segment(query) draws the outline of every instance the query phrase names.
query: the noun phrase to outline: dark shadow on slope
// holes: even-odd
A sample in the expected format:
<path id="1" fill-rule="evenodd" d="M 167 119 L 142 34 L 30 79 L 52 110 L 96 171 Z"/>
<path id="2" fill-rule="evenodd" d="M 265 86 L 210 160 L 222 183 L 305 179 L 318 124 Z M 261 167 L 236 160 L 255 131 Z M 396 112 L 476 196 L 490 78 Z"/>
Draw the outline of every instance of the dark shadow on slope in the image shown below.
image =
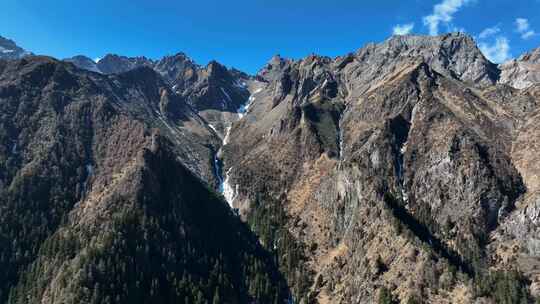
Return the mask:
<path id="1" fill-rule="evenodd" d="M 474 276 L 474 272 L 471 267 L 471 266 L 464 262 L 461 256 L 448 247 L 432 234 L 426 226 L 421 223 L 408 212 L 393 195 L 389 193 L 385 193 L 384 198 L 385 205 L 391 210 L 393 216 L 395 217 L 419 238 L 424 243 L 425 243 L 439 255 L 448 260 L 450 264 L 451 264 L 470 276 Z"/>

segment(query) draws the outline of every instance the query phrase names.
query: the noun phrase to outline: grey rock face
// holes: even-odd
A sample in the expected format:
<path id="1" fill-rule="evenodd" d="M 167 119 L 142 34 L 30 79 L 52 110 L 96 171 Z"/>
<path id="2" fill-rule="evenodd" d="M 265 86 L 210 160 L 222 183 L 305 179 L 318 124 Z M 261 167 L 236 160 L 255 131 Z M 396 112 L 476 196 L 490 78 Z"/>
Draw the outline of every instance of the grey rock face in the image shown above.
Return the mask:
<path id="1" fill-rule="evenodd" d="M 19 59 L 26 56 L 31 55 L 31 53 L 27 51 L 26 51 L 20 47 L 13 41 L 4 37 L 0 36 L 0 59 L 10 60 Z"/>
<path id="2" fill-rule="evenodd" d="M 129 57 L 116 55 L 112 54 L 108 54 L 97 63 L 97 66 L 100 71 L 105 74 L 116 74 L 128 71 L 138 67 L 147 66 L 151 66 L 155 63 L 153 61 L 145 57 Z"/>
<path id="3" fill-rule="evenodd" d="M 540 83 L 540 47 L 515 59 L 500 65 L 501 75 L 499 82 L 503 84 L 506 84 L 518 89 L 525 89 L 536 83 Z"/>
<path id="4" fill-rule="evenodd" d="M 486 59 L 476 45 L 471 36 L 459 33 L 454 33 L 441 36 L 418 36 L 412 35 L 394 36 L 379 44 L 370 44 L 357 51 L 354 56 L 343 58 L 344 62 L 340 62 L 346 75 L 351 77 L 351 82 L 355 85 L 352 89 L 358 92 L 364 92 L 369 85 L 376 85 L 384 76 L 393 71 L 405 62 L 413 60 L 420 60 L 426 62 L 432 69 L 445 76 L 471 84 L 482 86 L 494 84 L 497 80 L 499 71 L 496 66 Z"/>
<path id="5" fill-rule="evenodd" d="M 191 104 L 199 110 L 214 109 L 229 112 L 237 112 L 241 105 L 247 102 L 249 92 L 244 82 L 249 79 L 237 78 L 224 66 L 213 60 L 205 67 L 198 71 L 198 81 L 184 91 L 183 95 L 187 97 Z"/>
<path id="6" fill-rule="evenodd" d="M 159 73 L 167 80 L 176 92 L 182 92 L 195 83 L 198 79 L 198 70 L 201 68 L 186 55 L 184 53 L 180 53 L 173 56 L 167 56 L 155 63 L 154 68 Z"/>
<path id="7" fill-rule="evenodd" d="M 64 61 L 73 63 L 73 64 L 79 68 L 90 71 L 94 72 L 101 73 L 96 63 L 91 59 L 85 56 L 80 55 L 69 58 L 64 60 Z"/>

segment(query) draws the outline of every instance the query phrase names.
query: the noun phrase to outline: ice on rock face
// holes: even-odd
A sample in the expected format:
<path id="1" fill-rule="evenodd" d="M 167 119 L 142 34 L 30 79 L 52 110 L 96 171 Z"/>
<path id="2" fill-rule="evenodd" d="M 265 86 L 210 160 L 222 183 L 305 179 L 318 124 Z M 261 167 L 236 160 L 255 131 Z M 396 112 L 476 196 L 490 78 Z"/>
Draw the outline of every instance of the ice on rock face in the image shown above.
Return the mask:
<path id="1" fill-rule="evenodd" d="M 402 154 L 406 154 L 405 153 L 407 149 L 407 142 L 405 142 L 402 146 L 400 150 L 401 155 Z"/>
<path id="2" fill-rule="evenodd" d="M 260 88 L 259 88 L 248 98 L 248 102 L 240 107 L 238 111 L 239 117 L 240 119 L 243 118 L 248 111 L 251 106 L 256 99 L 255 94 L 261 93 L 260 92 L 264 89 Z"/>
<path id="3" fill-rule="evenodd" d="M 224 177 L 221 172 L 221 160 L 218 159 L 218 152 L 214 157 L 214 166 L 215 174 L 218 180 L 219 184 L 219 190 L 224 196 L 229 205 L 233 210 L 233 203 L 238 193 L 238 185 L 231 185 L 231 173 L 233 168 L 231 166 L 227 171 Z M 245 115 L 256 98 L 255 95 L 263 90 L 262 88 L 259 88 L 250 96 L 246 104 L 242 105 L 237 111 L 239 120 Z M 231 125 L 225 128 L 225 132 L 222 143 L 222 148 L 229 143 L 231 131 Z M 231 98 L 223 88 L 220 88 L 222 92 L 226 97 L 231 102 Z M 234 84 L 244 88 L 248 85 L 243 82 L 238 82 Z M 215 131 L 215 127 L 209 123 L 209 127 Z"/>
<path id="4" fill-rule="evenodd" d="M 243 89 L 247 87 L 247 83 L 243 81 L 239 81 L 237 80 L 234 84 L 234 86 L 239 88 Z"/>
<path id="5" fill-rule="evenodd" d="M 211 124 L 208 124 L 209 127 L 216 133 L 218 133 L 216 128 L 214 128 L 216 127 Z"/>
<path id="6" fill-rule="evenodd" d="M 406 203 L 408 202 L 409 198 L 408 192 L 402 187 L 401 192 L 403 201 Z"/>
<path id="7" fill-rule="evenodd" d="M 0 47 L 0 52 L 6 54 L 15 52 L 13 51 L 15 50 L 5 48 L 1 46 Z"/>
<path id="8" fill-rule="evenodd" d="M 218 157 L 218 153 L 215 153 L 214 158 L 214 169 L 216 177 L 219 183 L 219 190 L 224 196 L 226 200 L 232 209 L 233 207 L 233 203 L 235 196 L 237 192 L 237 185 L 234 189 L 230 184 L 230 175 L 232 167 L 228 169 L 224 177 L 223 178 L 221 161 Z M 223 139 L 222 147 L 227 144 L 230 136 L 231 127 L 227 127 L 225 131 L 226 133 Z M 212 125 L 209 124 L 210 128 L 215 129 Z"/>
<path id="9" fill-rule="evenodd" d="M 227 127 L 225 133 L 226 131 L 225 135 L 223 139 L 223 141 L 222 145 L 224 146 L 228 144 L 230 136 L 231 127 L 229 127 L 231 126 Z"/>
<path id="10" fill-rule="evenodd" d="M 238 185 L 237 184 L 234 188 L 230 183 L 230 175 L 232 168 L 232 167 L 227 170 L 227 171 L 225 179 L 223 183 L 223 194 L 226 200 L 229 204 L 232 210 L 233 207 L 234 209 L 233 204 L 234 200 L 235 200 L 238 189 Z"/>

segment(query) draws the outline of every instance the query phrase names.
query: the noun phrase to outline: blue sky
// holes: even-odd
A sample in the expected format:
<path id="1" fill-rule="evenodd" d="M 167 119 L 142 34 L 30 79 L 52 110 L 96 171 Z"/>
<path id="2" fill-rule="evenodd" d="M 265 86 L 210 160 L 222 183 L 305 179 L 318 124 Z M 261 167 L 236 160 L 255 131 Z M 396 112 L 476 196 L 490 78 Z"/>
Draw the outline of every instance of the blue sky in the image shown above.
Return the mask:
<path id="1" fill-rule="evenodd" d="M 153 59 L 183 51 L 200 64 L 204 64 L 213 59 L 234 67 L 253 73 L 263 66 L 274 53 L 298 59 L 312 53 L 331 56 L 343 55 L 359 48 L 368 42 L 381 42 L 393 33 L 435 34 L 456 30 L 464 31 L 476 37 L 483 51 L 494 61 L 503 61 L 540 45 L 540 0 L 409 0 L 379 0 L 375 1 L 345 0 L 198 0 L 191 1 L 153 0 L 104 0 L 84 1 L 62 0 L 2 0 L 0 7 L 0 35 L 14 40 L 27 50 L 60 58 L 81 54 L 94 58 L 113 53 L 131 56 L 144 55 Z"/>

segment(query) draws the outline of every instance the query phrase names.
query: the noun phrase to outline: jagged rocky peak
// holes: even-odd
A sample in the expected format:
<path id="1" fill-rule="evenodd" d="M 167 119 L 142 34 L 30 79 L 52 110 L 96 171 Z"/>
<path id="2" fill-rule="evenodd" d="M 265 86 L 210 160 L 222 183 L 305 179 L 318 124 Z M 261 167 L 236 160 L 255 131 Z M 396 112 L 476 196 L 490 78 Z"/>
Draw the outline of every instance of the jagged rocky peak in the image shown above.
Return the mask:
<path id="1" fill-rule="evenodd" d="M 153 61 L 143 56 L 139 57 L 129 57 L 112 54 L 108 54 L 97 63 L 97 66 L 100 71 L 105 74 L 115 74 L 125 72 L 140 66 L 151 66 L 155 63 Z"/>
<path id="2" fill-rule="evenodd" d="M 216 78 L 229 77 L 231 76 L 228 70 L 225 66 L 214 60 L 213 60 L 208 63 L 208 64 L 205 69 L 207 73 L 209 78 Z"/>
<path id="3" fill-rule="evenodd" d="M 405 35 L 401 36 L 394 36 L 379 44 L 369 44 L 356 52 L 356 59 L 365 65 L 381 70 L 377 74 L 383 74 L 405 60 L 417 57 L 421 58 L 439 73 L 465 82 L 484 86 L 493 84 L 497 81 L 499 72 L 496 65 L 487 60 L 480 50 L 471 36 L 463 33 L 450 33 L 445 35 L 435 36 Z"/>
<path id="4" fill-rule="evenodd" d="M 311 55 L 299 60 L 285 59 L 278 55 L 274 56 L 260 71 L 256 76 L 261 80 L 277 84 L 269 88 L 277 88 L 282 92 L 277 94 L 283 97 L 289 87 L 296 83 L 300 84 L 305 89 L 333 78 L 339 78 L 341 83 L 348 87 L 348 93 L 352 94 L 350 99 L 355 99 L 370 89 L 388 80 L 391 75 L 415 62 L 424 62 L 433 70 L 443 75 L 474 86 L 483 87 L 495 84 L 499 77 L 500 72 L 496 65 L 487 60 L 479 49 L 471 36 L 461 33 L 453 33 L 437 36 L 422 36 L 414 35 L 394 36 L 381 43 L 370 43 L 354 53 L 332 59 L 324 56 Z M 322 82 L 316 80 L 321 78 Z"/>
<path id="5" fill-rule="evenodd" d="M 93 63 L 88 57 L 78 56 L 65 60 L 71 62 L 80 68 L 105 74 L 120 74 L 141 67 L 151 68 L 161 75 L 167 83 L 171 90 L 185 98 L 197 111 L 216 110 L 235 113 L 247 101 L 249 94 L 247 83 L 251 80 L 250 76 L 235 69 L 230 69 L 214 60 L 210 62 L 204 67 L 199 65 L 184 53 L 181 52 L 171 56 L 166 56 L 156 62 L 145 57 L 128 57 L 111 54 L 107 55 L 97 63 Z M 205 117 L 218 125 L 222 124 L 212 119 Z"/>
<path id="6" fill-rule="evenodd" d="M 332 60 L 330 57 L 326 56 L 324 56 L 312 53 L 300 61 L 301 63 L 309 65 L 312 64 L 328 64 L 332 62 Z"/>
<path id="7" fill-rule="evenodd" d="M 522 89 L 527 88 L 536 83 L 540 83 L 540 47 L 539 47 L 523 55 L 518 58 L 500 65 L 501 72 L 500 83 L 506 84 L 518 89 Z"/>
<path id="8" fill-rule="evenodd" d="M 160 61 L 164 63 L 171 62 L 177 63 L 178 62 L 188 62 L 194 64 L 193 60 L 186 54 L 183 52 L 179 52 L 173 55 L 164 56 Z"/>
<path id="9" fill-rule="evenodd" d="M 269 81 L 273 80 L 281 74 L 283 70 L 293 62 L 293 60 L 281 57 L 279 54 L 273 56 L 265 66 L 258 72 L 257 77 L 262 80 Z"/>
<path id="10" fill-rule="evenodd" d="M 176 92 L 182 92 L 196 81 L 198 77 L 197 72 L 200 67 L 190 58 L 184 53 L 181 52 L 171 56 L 166 56 L 154 64 L 154 69 L 160 73 L 171 85 Z"/>
<path id="11" fill-rule="evenodd" d="M 197 70 L 200 67 L 189 57 L 185 53 L 181 52 L 174 55 L 164 57 L 160 60 L 155 63 L 154 68 L 165 76 L 168 77 L 174 77 L 176 72 L 184 71 L 182 70 L 187 69 Z"/>
<path id="12" fill-rule="evenodd" d="M 78 55 L 71 58 L 65 59 L 64 61 L 73 63 L 76 66 L 82 69 L 94 72 L 102 73 L 101 72 L 98 67 L 96 62 L 90 58 L 83 55 Z"/>
<path id="13" fill-rule="evenodd" d="M 229 71 L 233 77 L 240 79 L 248 79 L 252 77 L 248 74 L 244 72 L 233 67 L 229 69 Z"/>
<path id="14" fill-rule="evenodd" d="M 4 59 L 8 60 L 19 59 L 25 56 L 31 55 L 31 53 L 18 46 L 14 41 L 0 36 L 0 59 Z"/>
<path id="15" fill-rule="evenodd" d="M 242 74 L 230 70 L 225 66 L 212 59 L 204 68 L 197 69 L 198 74 L 196 81 L 193 85 L 186 89 L 183 95 L 187 97 L 190 103 L 199 111 L 212 110 L 216 110 L 236 113 L 241 105 L 245 104 L 249 96 L 249 91 L 241 84 L 245 82 Z"/>
<path id="16" fill-rule="evenodd" d="M 194 68 L 198 68 L 198 65 L 189 57 L 183 52 L 176 53 L 178 54 L 163 57 L 163 58 L 155 63 L 155 68 L 158 70 L 179 70 L 183 69 L 187 67 Z"/>
<path id="17" fill-rule="evenodd" d="M 518 60 L 523 61 L 540 64 L 540 47 L 539 47 L 535 49 L 521 56 L 520 56 Z"/>

